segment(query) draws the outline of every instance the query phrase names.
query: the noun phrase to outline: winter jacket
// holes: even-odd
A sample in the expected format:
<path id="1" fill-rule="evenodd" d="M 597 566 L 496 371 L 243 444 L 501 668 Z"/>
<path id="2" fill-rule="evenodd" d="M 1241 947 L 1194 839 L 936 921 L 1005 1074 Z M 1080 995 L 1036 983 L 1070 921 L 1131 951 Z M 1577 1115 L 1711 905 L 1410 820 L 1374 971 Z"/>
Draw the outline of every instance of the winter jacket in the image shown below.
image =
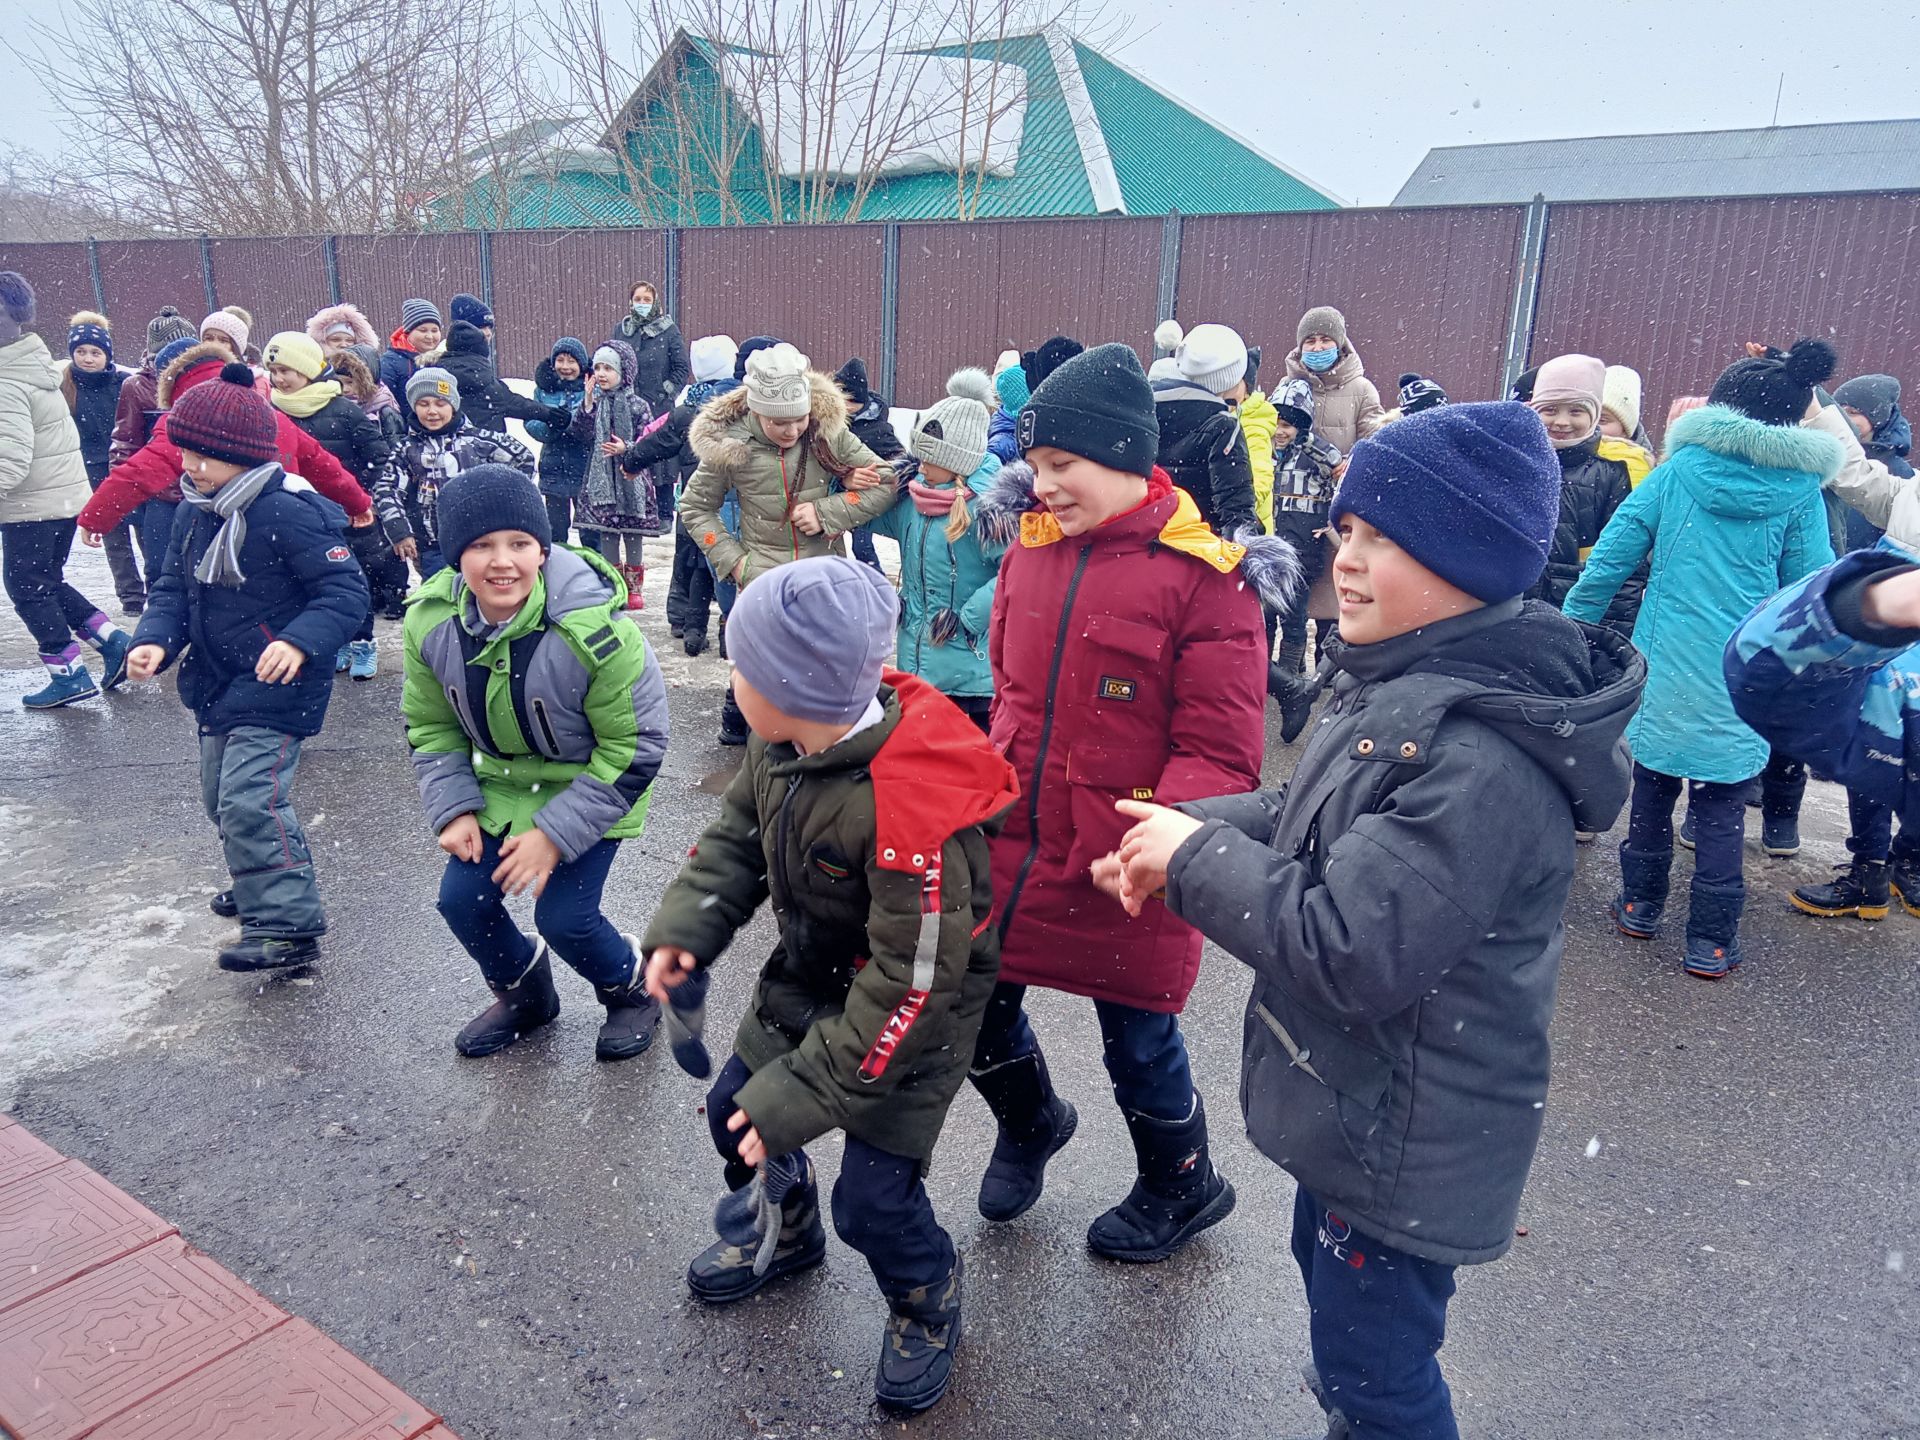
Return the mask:
<path id="1" fill-rule="evenodd" d="M 696 382 L 685 391 L 679 404 L 647 426 L 640 437 L 621 457 L 621 465 L 632 474 L 670 461 L 679 465 L 679 483 L 684 485 L 698 467 L 698 458 L 691 445 L 692 426 L 704 407 L 714 399 L 737 388 L 740 382 L 728 380 Z"/>
<path id="2" fill-rule="evenodd" d="M 1311 371 L 1302 364 L 1298 347 L 1288 354 L 1286 365 L 1288 376 L 1307 380 L 1315 403 L 1313 431 L 1345 455 L 1350 453 L 1358 440 L 1374 434 L 1385 421 L 1386 414 L 1374 384 L 1365 378 L 1363 364 L 1355 351 L 1345 348 L 1333 369 L 1323 374 Z"/>
<path id="3" fill-rule="evenodd" d="M 555 544 L 520 613 L 498 630 L 484 620 L 456 565 L 437 572 L 410 599 L 404 626 L 406 659 L 402 707 L 423 807 L 434 835 L 460 815 L 474 814 L 487 834 L 512 835 L 537 826 L 571 863 L 603 839 L 630 839 L 644 828 L 651 788 L 667 752 L 669 731 L 666 688 L 646 641 L 624 610 L 628 590 L 613 567 L 598 555 Z"/>
<path id="4" fill-rule="evenodd" d="M 1721 670 L 1721 654 L 1732 631 L 1761 600 L 1832 560 L 1819 486 L 1838 471 L 1843 453 L 1838 441 L 1810 429 L 1766 425 L 1724 406 L 1705 406 L 1683 415 L 1668 432 L 1668 458 L 1616 509 L 1562 608 L 1570 617 L 1594 623 L 1602 619 L 1618 588 L 1648 559 L 1652 568 L 1632 638 L 1650 666 L 1644 702 L 1627 733 L 1636 760 L 1657 773 L 1719 783 L 1743 782 L 1761 771 L 1769 749 L 1732 709 Z"/>
<path id="5" fill-rule="evenodd" d="M 426 431 L 415 415 L 406 416 L 406 435 L 394 451 L 374 491 L 374 507 L 389 543 L 396 545 L 408 538 L 416 538 L 422 547 L 438 548 L 436 517 L 438 491 L 449 479 L 479 464 L 501 463 L 520 470 L 532 483 L 536 461 L 524 445 L 507 435 L 475 429 L 461 409 L 447 427 L 438 431 Z"/>
<path id="6" fill-rule="evenodd" d="M 901 554 L 900 603 L 897 658 L 899 667 L 921 677 L 950 697 L 989 698 L 994 689 L 987 648 L 998 570 L 1006 544 L 986 539 L 973 522 L 956 542 L 946 539 L 948 517 L 922 515 L 904 485 L 895 504 L 869 523 L 869 528 L 898 542 Z M 1002 465 L 990 454 L 965 481 L 970 505 L 977 505 Z"/>
<path id="7" fill-rule="evenodd" d="M 571 418 L 567 425 L 549 424 L 544 420 L 527 421 L 527 432 L 541 447 L 538 462 L 539 487 L 543 494 L 569 498 L 577 496 L 583 486 L 590 456 L 590 442 L 571 435 Z M 583 404 L 589 369 L 583 345 L 573 341 L 568 351 L 581 363 L 581 376 L 571 381 L 563 381 L 554 367 L 552 356 L 535 367 L 536 401 L 556 412 L 562 408 L 575 415 Z M 561 354 L 561 347 L 556 345 L 553 355 Z"/>
<path id="8" fill-rule="evenodd" d="M 1920 835 L 1920 630 L 1893 629 L 1869 623 L 1861 614 L 1862 594 L 1869 584 L 1915 568 L 1919 556 L 1888 539 L 1872 550 L 1853 553 L 1769 599 L 1741 623 L 1725 649 L 1724 674 L 1736 713 L 1770 744 L 1857 792 L 1896 810 L 1903 836 Z"/>
<path id="9" fill-rule="evenodd" d="M 1297 434 L 1293 444 L 1276 453 L 1272 502 L 1276 513 L 1304 514 L 1324 519 L 1328 516 L 1336 485 L 1332 477 L 1342 458 L 1342 453 L 1312 430 Z"/>
<path id="10" fill-rule="evenodd" d="M 60 376 L 42 337 L 29 331 L 0 349 L 0 525 L 74 517 L 89 498 L 88 474 L 75 421 L 59 393 Z"/>
<path id="11" fill-rule="evenodd" d="M 298 428 L 310 436 L 365 488 L 370 488 L 377 482 L 391 457 L 392 445 L 380 426 L 357 402 L 342 394 L 334 397 L 324 407 L 307 417 L 290 417 Z"/>
<path id="12" fill-rule="evenodd" d="M 164 413 L 155 425 L 147 445 L 123 462 L 116 464 L 77 518 L 81 529 L 106 534 L 148 499 L 175 501 L 184 466 L 180 451 L 167 435 Z M 373 500 L 328 451 L 279 410 L 272 410 L 276 427 L 279 462 L 288 475 L 298 477 L 354 518 L 372 510 Z M 155 398 L 164 412 L 178 397 L 198 385 L 216 381 L 226 360 L 226 352 L 215 345 L 198 345 L 179 356 L 160 377 Z"/>
<path id="13" fill-rule="evenodd" d="M 63 367 L 62 391 L 79 432 L 82 454 L 90 483 L 103 480 L 110 467 L 112 441 L 120 394 L 129 376 L 127 371 L 111 365 L 101 372 L 91 373 L 81 371 L 70 365 Z"/>
<path id="14" fill-rule="evenodd" d="M 506 420 L 543 421 L 556 427 L 571 419 L 571 406 L 551 406 L 535 398 L 520 395 L 498 378 L 493 357 L 483 332 L 466 322 L 456 321 L 450 328 L 444 352 L 436 363 L 454 377 L 459 387 L 460 406 L 476 429 L 506 434 Z"/>
<path id="15" fill-rule="evenodd" d="M 109 466 L 118 465 L 142 448 L 150 438 L 160 412 L 156 396 L 159 376 L 150 356 L 144 366 L 128 378 L 119 391 L 109 452 Z"/>
<path id="16" fill-rule="evenodd" d="M 421 358 L 408 339 L 404 330 L 396 329 L 389 338 L 387 349 L 381 353 L 377 378 L 404 407 L 411 410 L 405 403 L 405 386 L 421 362 Z"/>
<path id="17" fill-rule="evenodd" d="M 1586 558 L 1618 506 L 1644 480 L 1651 469 L 1646 452 L 1631 442 L 1605 437 L 1596 432 L 1581 444 L 1556 451 L 1563 469 L 1559 516 L 1545 571 L 1530 595 L 1559 607 L 1579 577 Z M 1630 634 L 1645 590 L 1646 572 L 1643 566 L 1624 582 L 1607 610 L 1606 622 L 1624 634 Z"/>
<path id="18" fill-rule="evenodd" d="M 1183 379 L 1157 381 L 1153 386 L 1160 439 L 1158 462 L 1177 485 L 1193 497 L 1203 521 L 1221 537 L 1232 539 L 1243 529 L 1259 526 L 1247 442 L 1232 411 L 1223 399 Z"/>
<path id="19" fill-rule="evenodd" d="M 885 486 L 859 493 L 833 493 L 832 485 L 844 472 L 882 462 L 848 431 L 846 398 L 827 376 L 809 371 L 812 410 L 810 426 L 797 443 L 782 453 L 767 440 L 757 418 L 748 409 L 744 386 L 708 404 L 689 428 L 689 442 L 701 462 L 687 484 L 680 506 L 682 524 L 704 550 L 718 578 L 745 584 L 758 574 L 789 561 L 842 551 L 839 537 L 893 502 L 893 489 Z M 791 508 L 801 502 L 814 502 L 825 531 L 819 536 L 804 535 L 790 520 Z M 720 507 L 730 491 L 738 497 L 741 514 L 737 539 L 721 522 Z"/>
<path id="20" fill-rule="evenodd" d="M 890 461 L 906 454 L 906 448 L 889 418 L 890 410 L 885 398 L 872 394 L 866 404 L 849 416 L 848 427 L 856 438 L 880 459 Z"/>
<path id="21" fill-rule="evenodd" d="M 1279 414 L 1264 392 L 1252 391 L 1239 403 L 1235 414 L 1247 447 L 1251 467 L 1255 512 L 1262 529 L 1267 533 L 1273 533 L 1273 495 L 1275 476 L 1275 442 Z"/>
<path id="22" fill-rule="evenodd" d="M 610 338 L 623 340 L 634 348 L 637 364 L 633 386 L 654 411 L 670 408 L 674 398 L 692 376 L 685 339 L 672 318 L 660 312 L 643 323 L 629 311 L 615 326 Z"/>
<path id="23" fill-rule="evenodd" d="M 1875 443 L 1863 448 L 1839 407 L 1825 407 L 1807 427 L 1833 436 L 1841 445 L 1846 458 L 1831 484 L 1831 490 L 1870 526 L 1913 552 L 1920 553 L 1920 479 L 1905 458 L 1906 442 L 1897 439 L 1893 445 L 1882 442 L 1877 431 Z M 1902 428 L 1907 422 L 1896 414 Z"/>
<path id="24" fill-rule="evenodd" d="M 1000 407 L 990 419 L 988 434 L 988 451 L 1006 465 L 1019 459 L 1021 454 L 1017 438 L 1018 415 Z"/>
<path id="25" fill-rule="evenodd" d="M 927 1162 L 966 1069 L 999 965 L 987 842 L 1019 793 L 1012 771 L 960 711 L 924 681 L 891 669 L 883 674 L 880 721 L 811 756 L 754 737 L 714 820 L 659 903 L 642 948 L 680 947 L 711 964 L 770 897 L 781 934 L 737 1030 L 735 1051 L 754 1074 L 736 1097 L 772 1154 L 790 1151 L 836 1128 L 888 1153 Z"/>
<path id="26" fill-rule="evenodd" d="M 994 847 L 996 922 L 1001 936 L 1003 977 L 1161 1012 L 1180 1012 L 1199 970 L 1201 936 L 1153 900 L 1137 920 L 1091 885 L 1089 866 L 1116 848 L 1130 822 L 1114 809 L 1117 799 L 1179 801 L 1249 790 L 1258 783 L 1263 749 L 1267 668 L 1260 600 L 1280 608 L 1287 588 L 1278 574 L 1294 566 L 1291 548 L 1267 536 L 1250 552 L 1207 529 L 1192 498 L 1156 469 L 1145 504 L 1085 535 L 1069 539 L 1045 510 L 1033 507 L 1033 470 L 1022 462 L 1002 469 L 975 517 L 987 537 L 1009 540 L 992 614 L 989 647 L 995 695 L 991 737 L 1019 775 L 1024 799 Z"/>
<path id="27" fill-rule="evenodd" d="M 335 653 L 350 640 L 371 607 L 365 578 L 346 541 L 346 514 L 336 504 L 283 474 L 271 480 L 245 510 L 246 534 L 238 558 L 246 580 L 238 587 L 199 582 L 195 572 L 223 522 L 212 512 L 177 504 L 162 573 L 151 589 L 133 643 L 160 645 L 168 665 L 186 651 L 179 679 L 180 698 L 196 715 L 201 734 L 223 734 L 251 725 L 305 738 L 320 731 L 332 689 Z M 308 657 L 294 681 L 270 685 L 255 678 L 255 668 L 264 649 L 276 639 L 294 645 Z"/>
<path id="28" fill-rule="evenodd" d="M 1199 801 L 1179 808 L 1207 822 L 1172 857 L 1167 906 L 1250 967 L 1256 976 L 1244 1023 L 1241 1100 L 1250 1139 L 1320 1201 L 1365 1234 L 1432 1261 L 1458 1265 L 1495 1259 L 1509 1247 L 1550 1084 L 1549 1030 L 1564 939 L 1563 915 L 1575 867 L 1574 830 L 1607 830 L 1630 793 L 1630 761 L 1621 737 L 1645 681 L 1645 661 L 1614 631 L 1576 624 L 1545 605 L 1514 598 L 1366 647 L 1332 642 L 1333 698 L 1285 789 Z"/>

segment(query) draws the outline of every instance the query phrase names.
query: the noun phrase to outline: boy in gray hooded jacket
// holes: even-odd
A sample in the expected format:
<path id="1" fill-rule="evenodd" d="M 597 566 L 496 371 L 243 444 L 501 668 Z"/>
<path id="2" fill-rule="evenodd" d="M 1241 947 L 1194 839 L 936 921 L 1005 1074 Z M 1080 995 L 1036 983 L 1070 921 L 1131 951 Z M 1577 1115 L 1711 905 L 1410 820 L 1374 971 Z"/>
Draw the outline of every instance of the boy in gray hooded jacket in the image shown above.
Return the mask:
<path id="1" fill-rule="evenodd" d="M 1168 907 L 1255 971 L 1244 1033 L 1242 1103 L 1251 1139 L 1298 1181 L 1292 1243 L 1311 1303 L 1312 1386 L 1329 1414 L 1329 1434 L 1450 1440 L 1458 1434 L 1437 1359 L 1456 1266 L 1493 1260 L 1509 1247 L 1550 1079 L 1548 1038 L 1578 829 L 1608 829 L 1629 793 L 1623 730 L 1636 705 L 1646 666 L 1626 640 L 1521 598 L 1542 572 L 1558 515 L 1560 468 L 1537 415 L 1508 403 L 1452 405 L 1398 422 L 1357 446 L 1330 515 L 1342 542 L 1332 569 L 1341 612 L 1332 699 L 1286 789 L 1162 807 L 1120 802 L 1140 822 L 1096 873 L 1129 908 L 1163 886 Z"/>

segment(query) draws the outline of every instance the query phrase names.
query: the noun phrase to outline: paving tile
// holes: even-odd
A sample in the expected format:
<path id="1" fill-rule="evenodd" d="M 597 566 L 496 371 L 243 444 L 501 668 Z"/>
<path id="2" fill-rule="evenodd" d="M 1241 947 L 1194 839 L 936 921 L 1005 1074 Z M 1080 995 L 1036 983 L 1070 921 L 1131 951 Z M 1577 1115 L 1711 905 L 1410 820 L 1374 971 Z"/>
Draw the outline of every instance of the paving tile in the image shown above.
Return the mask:
<path id="1" fill-rule="evenodd" d="M 25 1126 L 16 1123 L 0 1128 L 0 1187 L 60 1164 L 64 1157 L 32 1135 Z"/>
<path id="2" fill-rule="evenodd" d="M 72 1440 L 287 1320 L 280 1310 L 174 1236 L 159 1241 L 0 1314 L 0 1424 L 18 1440 Z"/>
<path id="3" fill-rule="evenodd" d="M 436 1428 L 437 1417 L 304 1321 L 295 1319 L 185 1378 L 91 1433 L 87 1440 L 409 1440 L 427 1433 L 447 1434 Z"/>
<path id="4" fill-rule="evenodd" d="M 0 1188 L 0 1312 L 175 1232 L 175 1228 L 79 1162 L 70 1160 Z"/>

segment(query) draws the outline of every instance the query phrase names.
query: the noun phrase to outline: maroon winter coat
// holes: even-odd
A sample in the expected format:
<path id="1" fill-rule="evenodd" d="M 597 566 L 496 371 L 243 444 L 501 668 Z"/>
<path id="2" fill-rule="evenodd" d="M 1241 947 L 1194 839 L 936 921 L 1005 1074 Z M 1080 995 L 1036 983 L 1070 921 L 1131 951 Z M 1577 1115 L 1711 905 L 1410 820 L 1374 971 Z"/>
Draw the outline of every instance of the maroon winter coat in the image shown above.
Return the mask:
<path id="1" fill-rule="evenodd" d="M 1085 536 L 1068 539 L 1043 509 L 1020 514 L 1018 543 L 1010 546 L 1000 574 L 989 635 L 995 690 L 991 736 L 1018 773 L 1023 794 L 991 849 L 1004 982 L 1035 984 L 1159 1012 L 1180 1012 L 1197 977 L 1202 937 L 1154 899 L 1137 920 L 1091 884 L 1089 866 L 1116 848 L 1130 823 L 1114 806 L 1129 797 L 1164 804 L 1257 789 L 1263 752 L 1266 670 L 1260 602 L 1238 566 L 1242 552 L 1206 528 L 1192 499 L 1156 469 L 1145 505 Z"/>

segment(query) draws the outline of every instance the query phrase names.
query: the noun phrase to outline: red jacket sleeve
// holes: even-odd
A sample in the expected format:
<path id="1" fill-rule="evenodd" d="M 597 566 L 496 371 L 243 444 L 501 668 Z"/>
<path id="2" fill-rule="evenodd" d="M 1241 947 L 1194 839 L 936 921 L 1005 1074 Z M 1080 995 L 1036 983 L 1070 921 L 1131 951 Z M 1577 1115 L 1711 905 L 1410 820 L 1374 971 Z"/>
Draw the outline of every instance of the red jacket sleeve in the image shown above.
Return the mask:
<path id="1" fill-rule="evenodd" d="M 110 532 L 144 502 L 176 488 L 182 473 L 181 453 L 167 437 L 164 416 L 156 424 L 150 441 L 125 461 L 113 467 L 76 519 L 79 528 L 98 534 Z"/>
<path id="2" fill-rule="evenodd" d="M 286 468 L 307 481 L 320 494 L 340 505 L 351 518 L 368 513 L 374 508 L 371 498 L 334 457 L 308 433 L 281 417 L 281 447 L 284 458 L 291 449 L 291 459 Z"/>
<path id="3" fill-rule="evenodd" d="M 1171 752 L 1153 800 L 1164 805 L 1258 789 L 1265 739 L 1266 666 L 1263 656 L 1264 629 L 1260 609 L 1250 590 L 1241 588 L 1239 575 L 1211 573 L 1208 582 L 1193 590 L 1175 635 L 1174 694 Z"/>

